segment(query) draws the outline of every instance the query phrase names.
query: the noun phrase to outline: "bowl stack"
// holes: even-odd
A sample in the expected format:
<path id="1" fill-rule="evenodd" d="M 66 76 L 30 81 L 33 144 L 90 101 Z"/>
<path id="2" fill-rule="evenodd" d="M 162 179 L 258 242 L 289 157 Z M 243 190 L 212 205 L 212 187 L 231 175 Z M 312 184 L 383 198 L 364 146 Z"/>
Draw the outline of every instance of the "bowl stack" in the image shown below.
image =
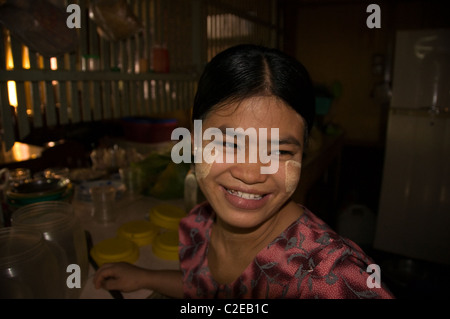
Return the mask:
<path id="1" fill-rule="evenodd" d="M 44 201 L 70 201 L 73 191 L 73 186 L 68 178 L 47 178 L 43 177 L 30 180 L 20 184 L 13 184 L 6 193 L 7 204 L 12 212 L 19 208 L 26 205 Z"/>

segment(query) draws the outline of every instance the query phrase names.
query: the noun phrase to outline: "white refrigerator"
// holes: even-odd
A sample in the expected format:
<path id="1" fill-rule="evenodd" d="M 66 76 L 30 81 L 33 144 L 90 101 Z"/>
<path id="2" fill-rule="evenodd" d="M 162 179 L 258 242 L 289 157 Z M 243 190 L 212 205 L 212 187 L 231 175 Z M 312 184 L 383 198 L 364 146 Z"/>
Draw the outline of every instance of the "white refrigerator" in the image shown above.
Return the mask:
<path id="1" fill-rule="evenodd" d="M 374 248 L 408 257 L 437 263 L 450 264 L 450 29 L 398 31 L 396 35 L 392 88 L 382 183 L 374 244 Z"/>

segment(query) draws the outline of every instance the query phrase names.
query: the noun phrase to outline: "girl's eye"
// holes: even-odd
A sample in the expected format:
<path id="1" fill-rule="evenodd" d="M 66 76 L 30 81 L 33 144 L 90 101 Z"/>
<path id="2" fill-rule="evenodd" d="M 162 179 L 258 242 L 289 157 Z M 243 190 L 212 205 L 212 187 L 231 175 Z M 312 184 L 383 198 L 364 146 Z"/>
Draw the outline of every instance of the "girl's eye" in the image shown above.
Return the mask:
<path id="1" fill-rule="evenodd" d="M 293 152 L 285 150 L 279 150 L 275 152 L 275 155 L 281 156 L 286 155 L 292 156 L 293 154 Z"/>
<path id="2" fill-rule="evenodd" d="M 231 148 L 233 149 L 238 147 L 237 144 L 236 144 L 232 142 L 223 142 L 223 146 L 226 148 Z"/>
<path id="3" fill-rule="evenodd" d="M 238 147 L 237 144 L 233 143 L 234 142 L 218 141 L 214 140 L 214 142 L 212 142 L 218 146 L 222 146 L 224 149 L 229 148 L 233 149 Z"/>

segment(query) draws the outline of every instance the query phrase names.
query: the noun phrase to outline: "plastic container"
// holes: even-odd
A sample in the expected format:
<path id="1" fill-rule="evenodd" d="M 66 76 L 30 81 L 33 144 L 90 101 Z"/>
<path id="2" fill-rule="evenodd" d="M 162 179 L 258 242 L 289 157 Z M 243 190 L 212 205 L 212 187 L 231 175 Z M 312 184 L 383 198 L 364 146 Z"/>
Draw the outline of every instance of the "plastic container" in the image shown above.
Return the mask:
<path id="1" fill-rule="evenodd" d="M 51 251 L 43 237 L 42 233 L 36 230 L 28 229 L 20 227 L 5 227 L 0 230 L 0 299 L 18 299 L 31 298 L 35 299 L 60 298 L 64 295 L 64 286 L 66 282 L 65 268 L 64 273 L 59 265 L 56 257 Z"/>
<path id="2" fill-rule="evenodd" d="M 139 256 L 139 248 L 133 241 L 123 238 L 115 237 L 117 238 L 112 238 L 106 239 L 100 242 L 93 247 L 90 252 L 91 255 L 99 267 L 105 263 L 118 262 L 127 262 L 133 264 L 138 260 Z"/>
<path id="3" fill-rule="evenodd" d="M 161 233 L 157 235 L 152 246 L 152 251 L 154 255 L 162 259 L 169 260 L 178 260 L 179 258 L 178 252 L 179 242 L 178 231 L 166 231 L 168 232 Z"/>
<path id="4" fill-rule="evenodd" d="M 117 236 L 120 238 L 124 238 L 133 241 L 136 245 L 140 247 L 152 244 L 155 237 L 158 233 L 159 229 L 151 223 L 147 221 L 143 220 L 138 220 L 134 221 L 130 221 L 120 226 L 117 232 Z"/>
<path id="5" fill-rule="evenodd" d="M 66 268 L 72 264 L 77 264 L 80 268 L 81 277 L 80 279 L 82 287 L 86 281 L 89 267 L 87 247 L 85 233 L 77 217 L 75 216 L 73 206 L 69 203 L 58 201 L 49 201 L 36 203 L 24 206 L 14 212 L 11 219 L 11 223 L 13 227 L 22 227 L 40 231 L 43 235 L 53 253 L 56 255 L 59 262 L 59 269 L 63 271 L 67 278 Z M 70 289 L 66 285 L 64 298 L 78 298 L 82 289 Z"/>
<path id="6" fill-rule="evenodd" d="M 168 204 L 162 204 L 152 207 L 149 214 L 149 221 L 154 225 L 160 228 L 167 230 L 177 231 L 179 226 L 180 220 L 187 215 L 186 214 L 185 211 L 181 208 L 177 206 Z"/>
<path id="7" fill-rule="evenodd" d="M 341 213 L 338 216 L 336 227 L 340 235 L 348 238 L 364 248 L 372 246 L 375 234 L 376 224 L 376 216 L 367 206 L 356 204 L 352 204 Z"/>
<path id="8" fill-rule="evenodd" d="M 169 52 L 167 48 L 165 46 L 155 45 L 152 50 L 153 58 L 153 71 L 157 73 L 168 73 L 170 70 L 170 63 Z"/>

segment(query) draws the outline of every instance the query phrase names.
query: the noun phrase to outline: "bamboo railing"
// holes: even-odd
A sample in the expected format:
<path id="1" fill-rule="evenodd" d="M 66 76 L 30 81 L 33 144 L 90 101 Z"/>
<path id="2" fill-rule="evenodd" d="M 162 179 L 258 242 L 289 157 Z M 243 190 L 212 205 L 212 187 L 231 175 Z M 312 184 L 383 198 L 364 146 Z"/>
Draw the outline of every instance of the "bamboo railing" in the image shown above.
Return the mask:
<path id="1" fill-rule="evenodd" d="M 280 28 L 276 0 L 225 1 L 207 0 L 126 0 L 128 5 L 143 27 L 141 31 L 124 40 L 110 41 L 100 35 L 96 23 L 88 17 L 90 0 L 79 0 L 67 1 L 61 0 L 63 8 L 72 3 L 79 5 L 81 10 L 81 28 L 77 29 L 79 45 L 76 51 L 52 58 L 44 57 L 37 52 L 31 51 L 8 30 L 2 26 L 0 45 L 0 137 L 6 150 L 10 149 L 16 141 L 21 141 L 37 128 L 121 118 L 128 116 L 146 116 L 174 110 L 190 108 L 195 94 L 196 82 L 206 62 L 220 51 L 234 44 L 246 42 L 262 44 L 274 47 L 279 44 Z M 166 48 L 169 54 L 170 69 L 162 72 L 156 71 L 155 48 Z M 83 67 L 85 62 L 93 64 L 95 68 Z M 15 93 L 16 102 L 10 101 Z M 15 89 L 8 89 L 10 85 L 15 85 Z"/>

